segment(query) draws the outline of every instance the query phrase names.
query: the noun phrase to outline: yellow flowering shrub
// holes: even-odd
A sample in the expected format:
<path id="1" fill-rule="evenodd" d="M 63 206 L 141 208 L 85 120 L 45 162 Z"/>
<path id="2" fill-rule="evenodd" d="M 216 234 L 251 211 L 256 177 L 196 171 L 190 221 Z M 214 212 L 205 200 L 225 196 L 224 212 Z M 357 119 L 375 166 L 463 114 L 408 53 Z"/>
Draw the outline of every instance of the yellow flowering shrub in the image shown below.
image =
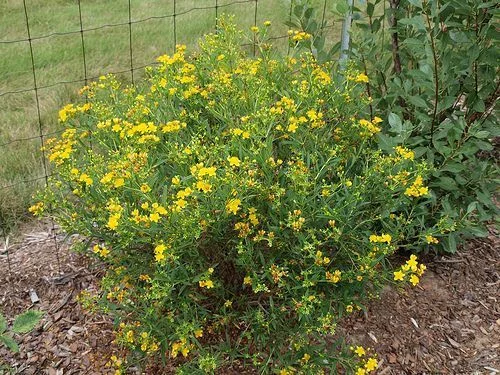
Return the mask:
<path id="1" fill-rule="evenodd" d="M 361 116 L 368 101 L 362 86 L 365 76 L 352 72 L 343 80 L 332 75 L 330 64 L 318 64 L 310 54 L 299 54 L 294 48 L 290 56 L 280 57 L 266 44 L 256 59 L 247 57 L 240 46 L 242 34 L 229 24 L 217 34 L 204 37 L 198 52 L 189 57 L 181 45 L 172 56 L 160 56 L 157 65 L 147 69 L 147 79 L 135 87 L 123 85 L 111 76 L 105 76 L 81 90 L 87 106 L 67 105 L 60 113 L 60 122 L 67 128 L 59 139 L 47 142 L 46 149 L 56 172 L 32 212 L 54 217 L 67 233 L 77 233 L 84 238 L 88 253 L 106 262 L 108 271 L 101 283 L 102 295 L 95 303 L 118 318 L 117 341 L 134 353 L 166 359 L 187 373 L 212 372 L 235 358 L 268 373 L 316 374 L 349 362 L 337 361 L 339 354 L 328 353 L 337 346 L 325 345 L 327 336 L 333 334 L 339 317 L 358 309 L 389 280 L 406 280 L 415 284 L 424 269 L 413 259 L 393 274 L 386 259 L 399 248 L 413 248 L 435 240 L 430 229 L 424 228 L 414 209 L 426 199 L 426 165 L 415 160 L 412 151 L 401 147 L 388 155 L 378 150 L 373 139 L 380 130 L 380 118 L 368 119 Z M 364 357 L 359 373 L 368 373 L 376 368 L 376 359 Z M 306 34 L 291 32 L 294 40 L 307 39 Z M 356 355 L 365 356 L 359 348 Z"/>

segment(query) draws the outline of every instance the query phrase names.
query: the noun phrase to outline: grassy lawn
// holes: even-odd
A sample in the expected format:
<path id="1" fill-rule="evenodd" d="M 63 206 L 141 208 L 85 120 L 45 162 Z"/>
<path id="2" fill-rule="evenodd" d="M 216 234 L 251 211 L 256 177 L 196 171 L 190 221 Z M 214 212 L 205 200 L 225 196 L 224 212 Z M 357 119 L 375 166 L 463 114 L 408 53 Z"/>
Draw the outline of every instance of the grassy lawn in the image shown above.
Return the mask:
<path id="1" fill-rule="evenodd" d="M 84 77 L 94 78 L 110 72 L 125 72 L 118 75 L 127 81 L 131 78 L 130 67 L 138 68 L 134 72 L 135 79 L 141 76 L 143 66 L 154 61 L 157 56 L 174 51 L 174 0 L 131 0 L 132 40 L 130 45 L 129 30 L 129 2 L 125 0 L 81 0 L 81 21 L 84 31 L 85 61 L 84 65 L 78 1 L 72 0 L 26 0 L 31 36 L 36 75 L 42 132 L 46 135 L 57 132 L 57 110 L 63 105 L 72 100 L 83 83 Z M 41 143 L 40 126 L 34 91 L 15 92 L 34 88 L 34 81 L 29 43 L 25 41 L 12 43 L 0 43 L 0 148 L 0 227 L 8 227 L 25 216 L 31 195 L 36 188 L 44 184 L 45 169 L 40 150 Z M 214 30 L 216 13 L 214 8 L 202 9 L 215 6 L 216 0 L 176 0 L 175 5 L 176 42 L 191 45 L 203 34 Z M 19 0 L 2 0 L 0 4 L 0 41 L 13 41 L 27 38 L 27 28 L 23 2 Z M 285 35 L 288 27 L 283 24 L 288 18 L 289 0 L 259 0 L 257 10 L 257 24 L 269 19 L 273 23 L 271 35 Z M 218 13 L 234 14 L 239 27 L 247 30 L 254 22 L 256 2 L 252 1 L 218 0 Z M 286 43 L 286 38 L 274 43 Z M 323 4 L 323 0 L 317 0 L 318 4 Z"/>

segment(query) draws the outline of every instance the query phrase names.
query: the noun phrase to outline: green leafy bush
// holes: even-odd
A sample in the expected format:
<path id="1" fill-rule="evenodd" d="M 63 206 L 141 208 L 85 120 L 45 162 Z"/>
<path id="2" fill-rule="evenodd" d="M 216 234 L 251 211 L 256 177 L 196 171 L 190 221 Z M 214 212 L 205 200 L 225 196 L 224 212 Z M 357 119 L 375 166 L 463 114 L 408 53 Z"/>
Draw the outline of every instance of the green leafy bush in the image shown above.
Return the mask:
<path id="1" fill-rule="evenodd" d="M 309 35 L 303 31 L 291 32 L 292 56 L 277 57 L 265 41 L 266 27 L 253 29 L 258 41 L 259 59 L 246 58 L 241 46 L 242 33 L 223 21 L 225 28 L 201 41 L 199 51 L 187 58 L 181 45 L 173 56 L 160 56 L 158 65 L 147 69 L 149 79 L 137 87 L 124 87 L 109 75 L 81 90 L 87 101 L 62 108 L 59 119 L 67 128 L 60 139 L 47 142 L 47 151 L 56 171 L 50 185 L 30 211 L 40 215 L 52 215 L 68 233 L 78 233 L 88 240 L 81 246 L 110 266 L 102 282 L 102 295 L 94 300 L 85 294 L 82 299 L 116 315 L 119 321 L 117 341 L 139 354 L 172 359 L 182 373 L 211 373 L 235 359 L 266 372 L 319 374 L 328 369 L 357 367 L 360 374 L 372 371 L 378 363 L 361 348 L 356 348 L 359 360 L 353 362 L 337 342 L 328 341 L 340 317 L 359 308 L 389 280 L 408 281 L 416 285 L 425 269 L 413 256 L 399 270 L 392 270 L 386 258 L 400 248 L 414 251 L 434 240 L 435 229 L 427 228 L 419 218 L 430 193 L 425 181 L 428 174 L 427 164 L 415 161 L 413 151 L 400 146 L 387 153 L 378 150 L 374 136 L 380 132 L 380 117 L 369 121 L 362 116 L 368 102 L 362 84 L 367 76 L 351 71 L 345 80 L 332 79 L 329 65 L 319 65 L 310 54 L 295 54 Z M 113 356 L 112 363 L 120 368 L 124 362 Z"/>
<path id="2" fill-rule="evenodd" d="M 383 114 L 386 121 L 383 126 L 389 134 L 379 136 L 379 145 L 388 151 L 398 144 L 414 149 L 416 156 L 425 158 L 432 168 L 432 202 L 424 211 L 424 220 L 430 225 L 438 225 L 442 234 L 439 246 L 446 251 L 455 251 L 458 242 L 470 236 L 481 236 L 487 233 L 485 223 L 498 216 L 498 209 L 492 198 L 498 186 L 498 166 L 492 141 L 500 135 L 495 107 L 499 94 L 498 66 L 499 52 L 493 43 L 499 38 L 496 23 L 498 8 L 496 2 L 480 0 L 453 1 L 421 0 L 401 0 L 385 2 L 377 0 L 367 2 L 365 9 L 354 9 L 358 20 L 353 26 L 353 39 L 352 56 L 355 62 L 371 79 L 366 88 L 373 100 L 371 109 Z"/>

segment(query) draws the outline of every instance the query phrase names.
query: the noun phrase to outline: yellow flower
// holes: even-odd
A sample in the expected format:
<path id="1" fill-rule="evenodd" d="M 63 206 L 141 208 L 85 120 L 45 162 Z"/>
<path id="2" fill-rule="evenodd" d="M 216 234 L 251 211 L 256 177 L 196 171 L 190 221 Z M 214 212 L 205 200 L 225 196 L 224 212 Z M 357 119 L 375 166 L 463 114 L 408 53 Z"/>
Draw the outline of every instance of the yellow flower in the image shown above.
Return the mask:
<path id="1" fill-rule="evenodd" d="M 123 178 L 118 178 L 116 179 L 115 179 L 114 183 L 114 187 L 117 188 L 118 188 L 124 185 L 125 182 Z"/>
<path id="2" fill-rule="evenodd" d="M 155 213 L 151 213 L 149 216 L 150 221 L 157 223 L 158 223 L 161 217 L 160 216 L 157 212 L 153 212 Z"/>
<path id="3" fill-rule="evenodd" d="M 239 199 L 231 199 L 226 205 L 226 210 L 231 213 L 236 214 L 240 208 L 241 200 Z"/>
<path id="4" fill-rule="evenodd" d="M 172 184 L 175 185 L 179 185 L 181 181 L 179 177 L 178 176 L 174 176 L 171 180 Z"/>
<path id="5" fill-rule="evenodd" d="M 369 358 L 365 365 L 366 372 L 370 372 L 376 369 L 378 365 L 378 361 L 374 358 Z"/>
<path id="6" fill-rule="evenodd" d="M 118 223 L 121 216 L 120 214 L 114 214 L 109 217 L 107 226 L 108 226 L 109 229 L 114 230 L 118 227 Z"/>
<path id="7" fill-rule="evenodd" d="M 190 196 L 193 191 L 191 188 L 187 187 L 186 189 L 178 191 L 176 195 L 178 199 L 179 198 L 185 198 L 189 196 Z"/>
<path id="8" fill-rule="evenodd" d="M 259 220 L 256 215 L 255 213 L 251 213 L 250 215 L 249 213 L 249 219 L 252 225 L 257 225 L 259 224 Z"/>
<path id="9" fill-rule="evenodd" d="M 287 130 L 292 133 L 295 133 L 298 128 L 297 123 L 292 123 L 288 126 Z"/>
<path id="10" fill-rule="evenodd" d="M 252 278 L 250 276 L 246 276 L 244 279 L 243 284 L 246 285 L 251 285 L 252 283 Z"/>
<path id="11" fill-rule="evenodd" d="M 34 215 L 38 215 L 42 213 L 44 209 L 44 204 L 43 202 L 39 202 L 29 207 L 28 211 L 34 214 Z"/>
<path id="12" fill-rule="evenodd" d="M 366 371 L 365 369 L 360 367 L 361 368 L 358 368 L 355 375 L 366 375 Z"/>
<path id="13" fill-rule="evenodd" d="M 353 309 L 353 305 L 351 304 L 350 304 L 346 306 L 346 310 L 348 313 L 352 313 Z"/>
<path id="14" fill-rule="evenodd" d="M 216 175 L 216 167 L 203 167 L 199 169 L 198 175 L 199 177 L 208 176 L 212 177 Z"/>
<path id="15" fill-rule="evenodd" d="M 255 33 L 259 32 L 259 28 L 256 26 L 252 26 L 250 29 L 251 31 Z"/>
<path id="16" fill-rule="evenodd" d="M 409 257 L 411 258 L 405 263 L 414 271 L 415 271 L 418 264 L 417 260 L 416 262 L 417 257 L 413 254 Z"/>
<path id="17" fill-rule="evenodd" d="M 395 271 L 394 274 L 394 280 L 397 281 L 403 281 L 405 276 L 405 274 L 401 271 Z"/>
<path id="18" fill-rule="evenodd" d="M 196 188 L 204 192 L 210 192 L 212 187 L 213 186 L 209 183 L 201 180 L 196 183 Z"/>
<path id="19" fill-rule="evenodd" d="M 403 159 L 414 160 L 414 156 L 415 156 L 414 152 L 406 148 L 400 146 L 396 146 L 395 149 L 396 153 L 402 157 Z"/>
<path id="20" fill-rule="evenodd" d="M 366 353 L 363 347 L 360 346 L 356 346 L 356 349 L 353 351 L 360 357 L 361 357 L 365 355 Z"/>
<path id="21" fill-rule="evenodd" d="M 390 244 L 392 240 L 392 236 L 388 234 L 383 234 L 379 236 L 377 235 L 372 234 L 369 238 L 369 241 L 373 243 L 382 243 L 387 242 L 385 243 Z"/>
<path id="22" fill-rule="evenodd" d="M 416 275 L 411 275 L 410 279 L 410 283 L 414 286 L 416 286 L 419 282 L 420 280 L 418 276 Z"/>
<path id="23" fill-rule="evenodd" d="M 199 329 L 194 332 L 196 338 L 199 338 L 203 336 L 203 330 L 201 329 Z"/>
<path id="24" fill-rule="evenodd" d="M 230 166 L 234 166 L 236 167 L 240 166 L 241 162 L 239 158 L 234 156 L 232 157 L 228 157 L 228 159 Z"/>
<path id="25" fill-rule="evenodd" d="M 361 73 L 355 78 L 355 82 L 368 83 L 369 81 L 368 76 L 363 73 Z"/>
<path id="26" fill-rule="evenodd" d="M 185 208 L 187 204 L 187 201 L 183 199 L 179 199 L 175 201 L 175 206 L 176 204 L 177 209 L 180 209 L 178 210 Z"/>
<path id="27" fill-rule="evenodd" d="M 419 268 L 416 272 L 418 276 L 422 276 L 426 269 L 426 266 L 424 264 L 420 264 Z"/>
<path id="28" fill-rule="evenodd" d="M 86 174 L 84 173 L 80 175 L 79 180 L 79 181 L 84 183 L 88 186 L 92 185 L 93 184 L 93 180 Z"/>
<path id="29" fill-rule="evenodd" d="M 166 245 L 162 244 L 160 244 L 156 246 L 154 250 L 155 255 L 155 259 L 157 262 L 161 262 L 165 260 L 166 258 L 165 254 L 164 253 L 167 248 Z"/>
<path id="30" fill-rule="evenodd" d="M 434 244 L 432 243 L 436 244 L 439 243 L 439 240 L 431 235 L 426 235 L 425 238 L 426 238 L 426 242 L 429 244 Z"/>
<path id="31" fill-rule="evenodd" d="M 147 193 L 151 191 L 151 189 L 148 184 L 144 183 L 143 183 L 140 188 L 140 189 L 143 193 Z"/>
<path id="32" fill-rule="evenodd" d="M 212 280 L 208 279 L 209 280 L 201 280 L 199 281 L 199 285 L 200 287 L 209 289 L 214 287 L 214 284 Z"/>
<path id="33" fill-rule="evenodd" d="M 341 279 L 341 272 L 340 270 L 336 270 L 334 273 L 326 272 L 326 277 L 327 281 L 334 283 L 338 283 Z"/>
<path id="34" fill-rule="evenodd" d="M 413 184 L 408 188 L 406 189 L 404 194 L 411 197 L 418 197 L 423 196 L 428 194 L 428 187 L 424 187 L 423 184 L 423 178 L 419 175 L 418 175 L 415 180 Z"/>
<path id="35" fill-rule="evenodd" d="M 263 22 L 264 26 L 268 27 L 271 26 L 271 21 L 267 20 Z"/>

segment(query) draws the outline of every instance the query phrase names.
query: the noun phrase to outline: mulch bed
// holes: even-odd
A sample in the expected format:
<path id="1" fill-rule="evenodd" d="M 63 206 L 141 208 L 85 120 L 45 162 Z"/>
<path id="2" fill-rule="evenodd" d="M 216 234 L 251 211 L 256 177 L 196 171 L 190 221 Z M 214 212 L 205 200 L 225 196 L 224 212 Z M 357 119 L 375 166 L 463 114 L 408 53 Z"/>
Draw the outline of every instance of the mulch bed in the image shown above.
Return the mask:
<path id="1" fill-rule="evenodd" d="M 489 238 L 470 241 L 459 253 L 449 257 L 427 257 L 426 262 L 428 269 L 418 287 L 399 290 L 389 287 L 384 290 L 380 300 L 372 301 L 365 312 L 355 313 L 340 324 L 338 331 L 354 344 L 372 348 L 378 355 L 379 363 L 378 374 L 500 374 L 500 258 L 498 233 L 492 233 Z M 0 347 L 0 373 L 36 374 L 62 375 L 67 374 L 107 374 L 113 372 L 105 365 L 111 355 L 119 350 L 113 343 L 112 318 L 85 312 L 75 299 L 83 289 L 96 289 L 102 270 L 83 256 L 70 252 L 67 245 L 59 241 L 57 252 L 50 226 L 39 224 L 38 232 L 31 227 L 28 234 L 9 244 L 9 258 L 0 242 L 0 309 L 10 322 L 15 315 L 31 308 L 43 310 L 45 314 L 38 328 L 29 334 L 17 337 L 21 350 L 19 354 L 13 354 Z M 29 289 L 35 290 L 40 301 L 32 304 Z"/>

